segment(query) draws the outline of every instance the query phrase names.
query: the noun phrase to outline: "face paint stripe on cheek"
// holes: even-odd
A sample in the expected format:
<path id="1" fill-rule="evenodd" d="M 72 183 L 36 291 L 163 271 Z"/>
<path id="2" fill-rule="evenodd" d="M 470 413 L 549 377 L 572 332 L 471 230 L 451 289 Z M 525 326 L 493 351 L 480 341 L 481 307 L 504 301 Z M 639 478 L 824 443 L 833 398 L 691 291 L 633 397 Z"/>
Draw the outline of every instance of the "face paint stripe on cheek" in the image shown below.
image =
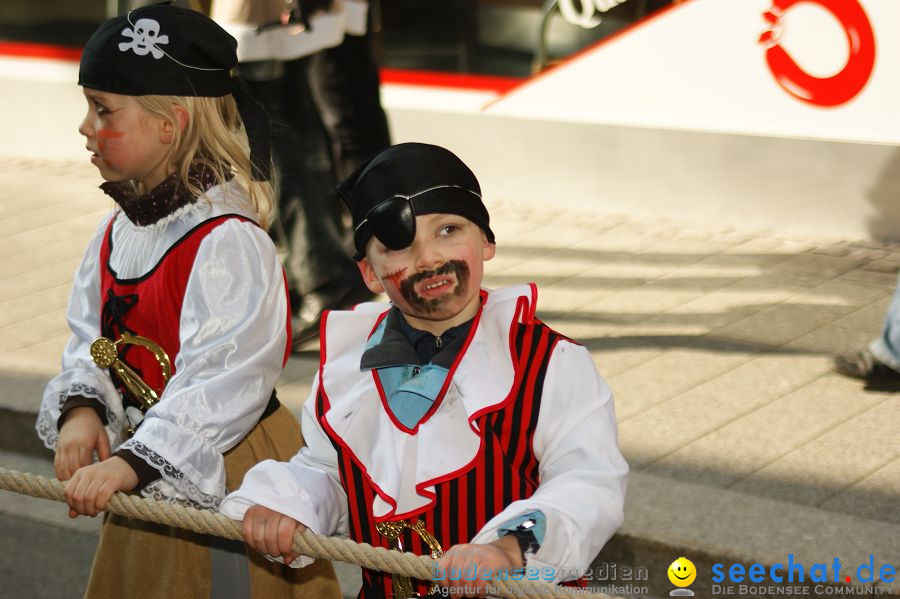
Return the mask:
<path id="1" fill-rule="evenodd" d="M 106 140 L 111 139 L 116 139 L 120 138 L 124 136 L 124 132 L 105 129 L 101 129 L 97 131 L 98 144 L 98 150 L 102 152 L 106 149 L 107 145 Z"/>
<path id="2" fill-rule="evenodd" d="M 97 131 L 97 136 L 100 138 L 113 139 L 120 138 L 124 136 L 124 132 L 112 130 L 105 129 L 101 129 Z"/>
<path id="3" fill-rule="evenodd" d="M 396 271 L 385 276 L 384 278 L 392 283 L 395 287 L 399 289 L 401 284 L 401 278 L 405 273 L 407 269 L 405 267 Z"/>

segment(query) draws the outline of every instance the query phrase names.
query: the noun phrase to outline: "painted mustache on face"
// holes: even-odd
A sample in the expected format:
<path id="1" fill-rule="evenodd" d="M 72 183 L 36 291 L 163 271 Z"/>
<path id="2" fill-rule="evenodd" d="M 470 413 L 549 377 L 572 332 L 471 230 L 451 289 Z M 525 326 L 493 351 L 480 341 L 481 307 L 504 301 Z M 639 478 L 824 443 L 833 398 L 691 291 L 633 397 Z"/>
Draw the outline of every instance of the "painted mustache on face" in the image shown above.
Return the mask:
<path id="1" fill-rule="evenodd" d="M 443 303 L 448 300 L 464 294 L 467 290 L 470 273 L 468 265 L 464 261 L 458 260 L 451 260 L 436 269 L 416 273 L 400 282 L 398 288 L 403 298 L 410 306 L 423 313 L 432 313 L 440 309 Z M 457 284 L 453 292 L 436 298 L 426 299 L 419 295 L 415 290 L 417 284 L 429 278 L 444 275 L 455 275 Z"/>

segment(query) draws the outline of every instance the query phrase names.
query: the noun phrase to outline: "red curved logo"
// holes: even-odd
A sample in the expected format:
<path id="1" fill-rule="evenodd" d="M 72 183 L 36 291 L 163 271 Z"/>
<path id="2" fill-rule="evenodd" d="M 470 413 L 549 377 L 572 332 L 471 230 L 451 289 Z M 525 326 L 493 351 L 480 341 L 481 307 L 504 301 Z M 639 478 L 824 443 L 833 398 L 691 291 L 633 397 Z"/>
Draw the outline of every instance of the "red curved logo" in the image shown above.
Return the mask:
<path id="1" fill-rule="evenodd" d="M 771 9 L 763 14 L 764 19 L 773 27 L 760 35 L 759 42 L 767 46 L 766 59 L 769 67 L 778 84 L 787 92 L 800 100 L 819 106 L 831 107 L 845 103 L 857 95 L 864 87 L 872 72 L 875 59 L 875 40 L 870 22 L 858 0 L 774 0 Z M 820 78 L 809 74 L 800 67 L 780 44 L 783 32 L 781 18 L 784 12 L 799 2 L 813 2 L 831 12 L 844 29 L 849 44 L 849 56 L 846 64 L 841 71 L 830 77 Z"/>

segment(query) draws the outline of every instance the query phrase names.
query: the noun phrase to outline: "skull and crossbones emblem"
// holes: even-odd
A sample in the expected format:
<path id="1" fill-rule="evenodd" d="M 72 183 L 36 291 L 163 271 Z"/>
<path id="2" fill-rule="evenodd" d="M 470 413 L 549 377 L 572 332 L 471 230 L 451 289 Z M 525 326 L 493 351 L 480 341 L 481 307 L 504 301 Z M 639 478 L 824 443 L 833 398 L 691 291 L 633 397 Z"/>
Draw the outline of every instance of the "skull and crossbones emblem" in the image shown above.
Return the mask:
<path id="1" fill-rule="evenodd" d="M 134 29 L 126 28 L 122 31 L 122 35 L 131 39 L 132 41 L 119 43 L 119 51 L 126 52 L 131 49 L 138 55 L 142 56 L 150 53 L 156 59 L 162 58 L 166 53 L 156 45 L 161 44 L 168 44 L 169 40 L 167 35 L 159 35 L 160 25 L 156 20 L 152 19 L 142 18 L 132 25 Z"/>

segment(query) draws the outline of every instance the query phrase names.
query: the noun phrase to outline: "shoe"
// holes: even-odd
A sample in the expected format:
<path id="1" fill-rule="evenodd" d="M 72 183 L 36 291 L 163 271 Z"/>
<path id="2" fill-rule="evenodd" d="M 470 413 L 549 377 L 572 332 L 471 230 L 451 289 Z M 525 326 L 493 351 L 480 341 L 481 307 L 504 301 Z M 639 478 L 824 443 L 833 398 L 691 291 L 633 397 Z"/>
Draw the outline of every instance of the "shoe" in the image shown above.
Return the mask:
<path id="1" fill-rule="evenodd" d="M 869 350 L 865 349 L 857 352 L 835 356 L 833 360 L 833 369 L 843 375 L 863 380 L 869 383 L 900 383 L 900 373 L 882 362 Z"/>
<path id="2" fill-rule="evenodd" d="M 344 278 L 335 283 L 326 285 L 315 291 L 303 295 L 300 309 L 297 315 L 292 318 L 292 345 L 294 353 L 299 351 L 299 346 L 318 336 L 322 315 L 325 310 L 338 310 L 351 308 L 357 304 L 373 299 L 375 295 L 370 291 L 356 273 L 356 279 L 348 283 Z"/>

